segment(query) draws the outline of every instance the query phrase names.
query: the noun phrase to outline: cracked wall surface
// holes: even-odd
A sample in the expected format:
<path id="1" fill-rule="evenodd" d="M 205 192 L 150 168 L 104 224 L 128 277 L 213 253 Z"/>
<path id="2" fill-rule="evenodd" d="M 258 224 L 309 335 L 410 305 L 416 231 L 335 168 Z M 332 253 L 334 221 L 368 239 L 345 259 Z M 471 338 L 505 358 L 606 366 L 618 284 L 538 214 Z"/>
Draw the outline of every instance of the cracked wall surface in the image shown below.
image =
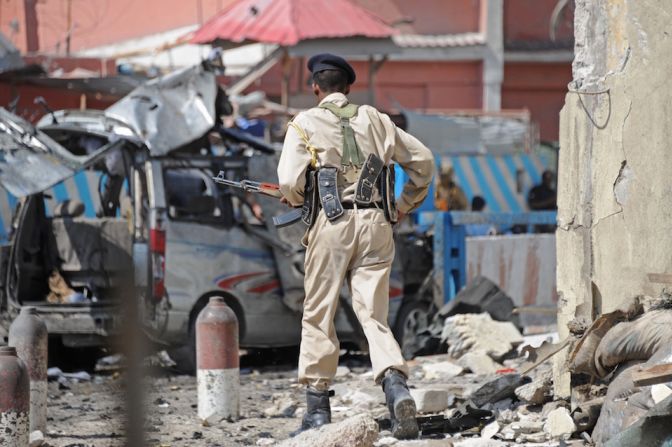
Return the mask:
<path id="1" fill-rule="evenodd" d="M 666 284 L 650 282 L 648 273 L 672 273 L 672 27 L 672 2 L 664 0 L 576 0 L 575 21 L 575 56 L 573 76 L 560 118 L 561 127 L 558 189 L 557 279 L 559 300 L 558 323 L 561 339 L 568 334 L 567 323 L 577 317 L 591 321 L 599 314 L 613 310 L 626 298 L 639 294 L 657 295 Z M 569 376 L 563 370 L 564 358 L 556 358 L 556 394 L 569 397 Z"/>

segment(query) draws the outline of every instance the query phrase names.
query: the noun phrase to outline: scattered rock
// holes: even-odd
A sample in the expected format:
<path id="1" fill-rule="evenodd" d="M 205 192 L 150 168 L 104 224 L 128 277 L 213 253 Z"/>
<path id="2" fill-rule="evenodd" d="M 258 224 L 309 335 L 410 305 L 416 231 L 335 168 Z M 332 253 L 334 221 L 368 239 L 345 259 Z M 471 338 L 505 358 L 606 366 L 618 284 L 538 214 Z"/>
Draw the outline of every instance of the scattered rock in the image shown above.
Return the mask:
<path id="1" fill-rule="evenodd" d="M 548 440 L 548 435 L 542 431 L 537 433 L 527 434 L 523 434 L 516 438 L 516 442 L 521 443 L 525 442 L 538 443 L 543 443 Z"/>
<path id="2" fill-rule="evenodd" d="M 544 404 L 546 402 L 552 397 L 552 382 L 547 376 L 527 384 L 523 385 L 515 389 L 515 395 L 521 400 L 528 403 L 538 405 Z"/>
<path id="3" fill-rule="evenodd" d="M 458 358 L 470 351 L 483 351 L 493 359 L 499 361 L 508 353 L 523 342 L 523 337 L 513 323 L 494 321 L 487 312 L 482 314 L 461 314 L 450 317 L 445 320 L 441 338 L 448 346 L 448 354 Z"/>
<path id="4" fill-rule="evenodd" d="M 257 440 L 256 445 L 259 446 L 270 446 L 275 444 L 276 442 L 276 440 L 272 438 L 261 438 Z"/>
<path id="5" fill-rule="evenodd" d="M 491 439 L 498 433 L 500 429 L 500 425 L 497 421 L 493 421 L 493 422 L 485 426 L 481 431 L 481 439 Z"/>
<path id="6" fill-rule="evenodd" d="M 355 389 L 345 393 L 340 400 L 343 403 L 355 409 L 367 410 L 372 409 L 378 406 L 382 403 L 384 403 L 384 394 L 378 390 L 374 392 L 370 392 L 360 389 Z"/>
<path id="7" fill-rule="evenodd" d="M 568 406 L 567 402 L 566 402 L 562 400 L 557 400 L 559 401 L 554 401 L 546 403 L 543 407 L 542 410 L 542 417 L 546 418 L 550 412 L 558 408 L 567 408 Z"/>
<path id="8" fill-rule="evenodd" d="M 453 444 L 456 447 L 505 447 L 507 444 L 501 441 L 496 440 L 492 439 L 471 438 L 467 439 L 461 440 Z"/>
<path id="9" fill-rule="evenodd" d="M 372 447 L 378 436 L 378 425 L 374 419 L 367 415 L 359 415 L 344 420 L 340 422 L 325 425 L 317 429 L 305 431 L 293 438 L 288 439 L 278 444 L 277 447 L 299 447 L 310 446 L 333 447 Z"/>
<path id="10" fill-rule="evenodd" d="M 298 407 L 298 403 L 286 393 L 278 394 L 273 396 L 273 405 L 265 409 L 263 412 L 265 416 L 270 418 L 275 417 L 286 417 L 290 418 L 293 417 Z"/>
<path id="11" fill-rule="evenodd" d="M 441 361 L 443 362 L 431 363 L 426 363 L 421 366 L 425 375 L 425 379 L 431 380 L 434 379 L 447 379 L 458 376 L 460 374 L 465 370 L 460 366 L 448 361 Z"/>
<path id="12" fill-rule="evenodd" d="M 542 432 L 544 427 L 543 422 L 539 421 L 530 421 L 526 420 L 524 421 L 519 421 L 510 425 L 509 427 L 516 435 L 525 434 L 529 434 L 533 433 Z"/>
<path id="13" fill-rule="evenodd" d="M 556 439 L 560 438 L 567 439 L 576 431 L 576 426 L 569 412 L 566 408 L 557 408 L 549 413 L 543 428 L 545 432 L 551 436 L 551 438 Z"/>
<path id="14" fill-rule="evenodd" d="M 411 389 L 410 392 L 415 401 L 418 413 L 438 413 L 448 408 L 448 400 L 449 396 L 447 390 L 431 389 Z"/>
<path id="15" fill-rule="evenodd" d="M 460 357 L 459 364 L 465 368 L 469 369 L 473 373 L 479 375 L 488 375 L 493 374 L 503 366 L 497 363 L 489 357 L 485 351 L 477 351 L 475 352 L 469 352 Z"/>
<path id="16" fill-rule="evenodd" d="M 38 447 L 42 446 L 45 442 L 44 434 L 39 430 L 37 430 L 30 433 L 29 440 L 29 447 Z"/>
<path id="17" fill-rule="evenodd" d="M 381 438 L 375 443 L 375 447 L 384 447 L 393 445 L 398 443 L 397 439 L 391 436 L 386 436 Z"/>
<path id="18" fill-rule="evenodd" d="M 350 370 L 348 367 L 344 366 L 338 366 L 337 369 L 335 376 L 336 377 L 343 377 L 348 375 L 349 373 L 350 375 Z"/>
<path id="19" fill-rule="evenodd" d="M 514 396 L 516 388 L 524 384 L 528 379 L 518 374 L 505 374 L 485 384 L 472 393 L 470 397 L 473 402 L 476 406 L 481 407 L 488 403 L 494 403 L 507 398 Z"/>
<path id="20" fill-rule="evenodd" d="M 672 389 L 664 384 L 654 384 L 651 388 L 651 392 L 652 398 L 655 404 L 657 404 L 664 400 L 672 394 Z"/>
<path id="21" fill-rule="evenodd" d="M 499 413 L 497 420 L 501 423 L 504 424 L 509 424 L 518 420 L 519 418 L 517 413 L 513 410 L 509 409 L 505 409 Z"/>

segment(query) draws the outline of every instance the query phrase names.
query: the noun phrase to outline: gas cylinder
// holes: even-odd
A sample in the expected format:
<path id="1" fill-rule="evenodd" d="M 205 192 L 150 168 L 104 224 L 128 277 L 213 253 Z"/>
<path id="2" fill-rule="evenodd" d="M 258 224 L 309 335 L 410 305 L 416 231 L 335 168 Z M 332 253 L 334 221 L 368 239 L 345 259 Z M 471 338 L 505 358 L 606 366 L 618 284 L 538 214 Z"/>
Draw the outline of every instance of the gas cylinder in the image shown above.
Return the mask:
<path id="1" fill-rule="evenodd" d="M 30 400 L 29 378 L 26 366 L 18 356 L 15 347 L 1 346 L 0 351 L 0 443 L 3 447 L 24 447 L 29 445 L 29 416 Z"/>
<path id="2" fill-rule="evenodd" d="M 30 432 L 39 430 L 46 434 L 47 410 L 47 393 L 48 389 L 47 374 L 48 348 L 48 335 L 46 325 L 38 315 L 34 307 L 26 306 L 21 309 L 20 313 L 10 326 L 8 344 L 16 349 L 18 356 L 24 363 L 28 372 L 30 383 Z"/>
<path id="3" fill-rule="evenodd" d="M 225 419 L 230 420 L 237 420 L 239 416 L 239 396 L 240 392 L 238 323 L 235 313 L 229 308 L 221 297 L 212 297 L 207 305 L 200 313 L 196 322 L 196 352 L 198 403 L 198 416 L 204 425 L 211 425 Z"/>

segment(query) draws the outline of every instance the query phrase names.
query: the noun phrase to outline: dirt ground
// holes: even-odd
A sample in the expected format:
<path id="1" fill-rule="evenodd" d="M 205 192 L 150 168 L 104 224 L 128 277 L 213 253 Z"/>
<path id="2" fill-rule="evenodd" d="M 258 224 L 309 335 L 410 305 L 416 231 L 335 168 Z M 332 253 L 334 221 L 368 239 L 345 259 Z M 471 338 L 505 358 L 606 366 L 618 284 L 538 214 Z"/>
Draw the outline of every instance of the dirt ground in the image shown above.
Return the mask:
<path id="1" fill-rule="evenodd" d="M 236 422 L 224 422 L 212 427 L 204 427 L 197 418 L 196 377 L 155 371 L 147 381 L 145 421 L 147 446 L 232 446 L 271 445 L 286 438 L 298 427 L 305 408 L 303 390 L 296 382 L 296 371 L 288 364 L 278 366 L 245 368 L 241 369 L 241 419 Z M 56 382 L 49 382 L 49 426 L 45 437 L 49 445 L 60 447 L 104 447 L 125 445 L 124 430 L 125 418 L 123 372 L 105 376 L 94 375 L 91 381 L 77 383 L 67 382 L 68 389 Z M 333 420 L 337 421 L 366 411 L 376 418 L 387 416 L 382 390 L 373 383 L 370 368 L 360 360 L 343 362 L 349 366 L 341 366 L 333 387 L 336 395 L 332 400 Z M 453 400 L 459 401 L 487 381 L 488 377 L 465 373 L 449 379 L 425 374 L 422 364 L 445 360 L 445 356 L 435 356 L 412 361 L 410 385 L 417 388 L 446 389 Z M 441 435 L 444 441 L 395 442 L 389 438 L 389 432 L 382 431 L 378 445 L 412 446 L 447 445 L 478 435 L 480 427 L 465 432 Z M 541 407 L 525 406 L 503 402 L 520 413 L 541 420 Z M 510 441 L 506 445 L 559 445 L 551 442 L 520 444 Z M 575 440 L 570 445 L 584 445 L 581 441 Z"/>

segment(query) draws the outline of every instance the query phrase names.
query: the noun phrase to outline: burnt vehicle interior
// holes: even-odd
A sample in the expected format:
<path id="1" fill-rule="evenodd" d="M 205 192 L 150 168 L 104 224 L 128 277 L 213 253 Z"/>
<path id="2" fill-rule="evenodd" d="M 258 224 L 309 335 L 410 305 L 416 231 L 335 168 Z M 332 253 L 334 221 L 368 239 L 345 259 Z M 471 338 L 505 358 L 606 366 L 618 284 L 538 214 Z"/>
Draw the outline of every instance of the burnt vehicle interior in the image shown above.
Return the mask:
<path id="1" fill-rule="evenodd" d="M 132 276 L 132 235 L 130 229 L 130 203 L 129 177 L 132 146 L 128 145 L 110 152 L 88 169 L 79 173 L 72 182 L 80 194 L 69 194 L 64 183 L 54 187 L 55 194 L 39 193 L 25 198 L 15 219 L 11 260 L 12 264 L 8 270 L 8 291 L 11 298 L 20 304 L 54 304 L 87 305 L 108 300 L 113 296 L 120 281 Z M 52 133 L 52 138 L 77 156 L 108 143 L 101 137 L 63 133 Z M 87 197 L 84 203 L 77 198 L 83 195 Z"/>
<path id="2" fill-rule="evenodd" d="M 78 187 L 87 182 L 90 199 L 83 203 L 77 197 L 62 184 L 52 188 L 62 194 L 38 193 L 25 198 L 15 218 L 11 260 L 7 281 L 10 299 L 21 304 L 65 304 L 78 306 L 109 302 L 115 297 L 119 286 L 133 274 L 132 244 L 133 236 L 132 170 L 145 170 L 142 155 L 147 151 L 130 141 L 124 145 L 109 152 L 85 171 L 78 173 L 73 183 Z M 172 152 L 169 156 L 161 157 L 169 219 L 189 221 L 229 228 L 241 220 L 242 209 L 247 203 L 244 193 L 217 186 L 210 178 L 223 169 L 229 178 L 239 179 L 247 175 L 251 148 L 269 153 L 274 152 L 269 146 L 233 131 L 224 130 L 212 135 L 215 141 L 204 139 Z M 41 129 L 75 156 L 86 156 L 109 142 L 108 136 L 73 126 L 54 125 Z M 143 181 L 142 187 L 143 211 L 148 210 L 146 186 Z"/>

